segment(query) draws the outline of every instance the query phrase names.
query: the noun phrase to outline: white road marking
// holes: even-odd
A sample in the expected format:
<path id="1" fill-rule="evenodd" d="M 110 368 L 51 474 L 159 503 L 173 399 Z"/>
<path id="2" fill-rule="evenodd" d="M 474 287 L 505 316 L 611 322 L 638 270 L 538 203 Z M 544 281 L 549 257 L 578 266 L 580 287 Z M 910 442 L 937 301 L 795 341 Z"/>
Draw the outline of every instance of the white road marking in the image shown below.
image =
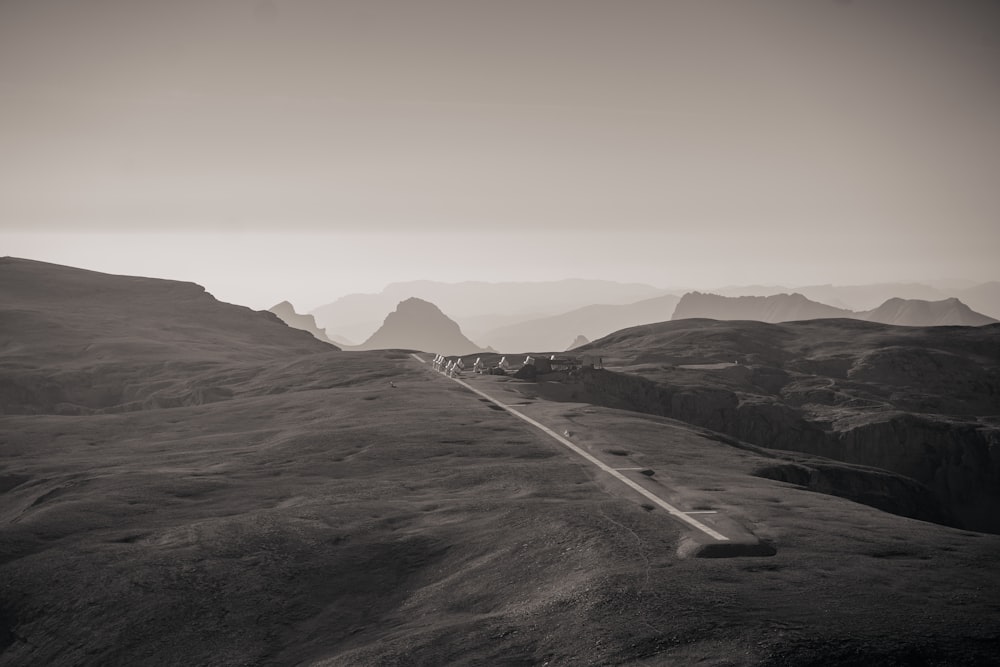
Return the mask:
<path id="1" fill-rule="evenodd" d="M 545 433 L 589 462 L 656 504 L 678 520 L 704 533 L 718 541 L 730 541 L 729 538 L 710 527 L 691 517 L 686 513 L 671 505 L 615 469 L 599 460 L 570 441 L 542 424 L 507 405 L 501 403 L 485 393 L 456 378 L 449 378 L 462 386 Z M 423 363 L 421 359 L 414 354 L 413 356 Z"/>

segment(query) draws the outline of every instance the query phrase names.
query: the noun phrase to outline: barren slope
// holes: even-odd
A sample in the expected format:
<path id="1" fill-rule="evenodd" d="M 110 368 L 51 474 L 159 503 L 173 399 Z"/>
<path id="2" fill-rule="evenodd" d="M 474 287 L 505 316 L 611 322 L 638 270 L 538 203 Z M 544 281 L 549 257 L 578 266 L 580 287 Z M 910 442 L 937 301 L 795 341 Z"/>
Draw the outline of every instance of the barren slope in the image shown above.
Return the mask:
<path id="1" fill-rule="evenodd" d="M 167 407 L 148 402 L 94 414 L 0 414 L 0 665 L 517 665 L 700 664 L 715 665 L 985 664 L 1000 650 L 1000 575 L 994 566 L 1000 538 L 908 519 L 754 474 L 763 466 L 822 464 L 729 444 L 716 434 L 650 415 L 538 398 L 556 387 L 483 376 L 469 379 L 571 437 L 594 455 L 651 471 L 650 484 L 688 511 L 716 510 L 775 545 L 771 558 L 694 559 L 677 556 L 689 536 L 673 519 L 577 461 L 537 432 L 398 351 L 342 354 L 284 326 L 255 351 L 223 326 L 229 307 L 216 303 L 192 342 L 173 350 L 153 378 L 132 377 L 132 391 L 150 393 L 150 384 L 204 381 L 227 391 L 225 400 Z M 6 348 L 23 350 L 20 363 L 58 379 L 67 359 L 32 356 L 34 331 L 8 326 Z M 111 346 L 106 363 L 142 364 L 138 349 Z M 208 364 L 204 351 L 228 348 L 233 353 Z M 123 329 L 140 320 L 120 312 Z M 94 328 L 81 309 L 74 322 Z M 58 318 L 36 305 L 46 324 Z M 94 312 L 107 322 L 115 307 Z M 162 339 L 152 352 L 166 355 Z"/>
<path id="2" fill-rule="evenodd" d="M 229 398 L 228 381 L 263 360 L 290 358 L 304 354 L 337 352 L 337 347 L 320 342 L 307 333 L 287 326 L 273 314 L 219 302 L 197 284 L 128 276 L 117 276 L 22 259 L 0 257 L 0 413 L 49 413 L 74 414 L 209 402 Z"/>
<path id="3" fill-rule="evenodd" d="M 977 327 L 896 327 L 850 320 L 821 320 L 781 324 L 685 320 L 625 330 L 577 350 L 605 355 L 605 366 L 622 372 L 585 373 L 582 379 L 597 401 L 685 420 L 762 446 L 809 452 L 851 463 L 878 467 L 910 477 L 933 491 L 954 523 L 981 530 L 1000 531 L 1000 353 L 1000 324 Z"/>

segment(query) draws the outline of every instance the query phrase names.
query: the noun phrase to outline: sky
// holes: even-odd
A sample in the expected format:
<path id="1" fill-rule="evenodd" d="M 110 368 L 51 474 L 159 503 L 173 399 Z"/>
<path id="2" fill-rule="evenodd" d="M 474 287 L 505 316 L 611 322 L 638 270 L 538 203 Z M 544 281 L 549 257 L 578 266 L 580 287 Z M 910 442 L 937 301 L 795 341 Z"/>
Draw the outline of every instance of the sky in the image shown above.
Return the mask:
<path id="1" fill-rule="evenodd" d="M 194 280 L 222 299 L 262 309 L 287 298 L 304 311 L 350 292 L 378 291 L 386 283 L 405 280 L 542 280 L 581 277 L 707 288 L 732 284 L 849 284 L 898 280 L 1000 280 L 1000 0 L 0 0 L 0 253 L 110 272 Z"/>

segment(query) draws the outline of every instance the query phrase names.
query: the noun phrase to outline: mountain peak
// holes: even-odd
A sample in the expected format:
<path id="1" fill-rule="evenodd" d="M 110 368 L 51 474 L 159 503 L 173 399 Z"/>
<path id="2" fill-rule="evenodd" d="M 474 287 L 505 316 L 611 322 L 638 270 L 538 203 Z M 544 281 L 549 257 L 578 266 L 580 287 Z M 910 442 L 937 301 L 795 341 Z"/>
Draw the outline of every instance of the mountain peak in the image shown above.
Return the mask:
<path id="1" fill-rule="evenodd" d="M 406 312 L 419 313 L 423 312 L 434 313 L 440 313 L 443 315 L 442 311 L 433 303 L 417 297 L 411 297 L 399 302 L 395 312 Z"/>
<path id="2" fill-rule="evenodd" d="M 360 350 L 383 349 L 411 349 L 448 354 L 467 354 L 482 351 L 480 347 L 464 336 L 458 324 L 442 312 L 435 304 L 416 297 L 410 297 L 398 303 L 396 309 L 387 315 L 382 326 L 367 340 L 356 348 Z"/>

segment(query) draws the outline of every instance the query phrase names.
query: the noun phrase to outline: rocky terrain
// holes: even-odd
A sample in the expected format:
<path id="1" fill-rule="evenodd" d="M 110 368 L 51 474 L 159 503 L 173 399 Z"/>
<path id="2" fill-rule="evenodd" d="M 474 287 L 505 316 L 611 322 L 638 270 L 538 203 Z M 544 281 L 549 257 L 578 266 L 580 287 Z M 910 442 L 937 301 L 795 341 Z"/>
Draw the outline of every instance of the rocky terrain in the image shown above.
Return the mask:
<path id="1" fill-rule="evenodd" d="M 342 353 L 270 315 L 218 302 L 196 285 L 100 274 L 21 260 L 0 260 L 0 338 L 5 386 L 0 428 L 0 666 L 65 665 L 546 665 L 988 665 L 1000 655 L 1000 537 L 908 518 L 834 496 L 827 490 L 870 480 L 872 470 L 805 454 L 771 450 L 682 421 L 587 401 L 588 392 L 624 403 L 634 384 L 615 397 L 604 386 L 467 375 L 466 380 L 563 434 L 596 457 L 642 471 L 650 486 L 688 511 L 712 512 L 771 546 L 768 557 L 695 558 L 686 527 L 573 457 L 553 441 L 400 351 Z M 875 371 L 889 387 L 909 382 L 912 364 L 892 375 L 877 355 L 862 363 L 805 349 L 811 336 L 762 326 L 763 337 L 730 324 L 669 323 L 631 330 L 601 341 L 617 368 L 606 376 L 663 388 L 656 370 L 687 375 L 675 395 L 737 393 L 750 382 L 727 366 L 737 354 L 772 398 L 802 381 L 800 394 L 816 391 L 802 364 L 865 379 Z M 935 342 L 942 354 L 956 354 L 960 345 L 987 361 L 994 350 L 985 327 L 980 342 L 946 330 Z M 958 414 L 982 412 L 985 378 L 971 374 L 949 405 Z M 887 490 L 909 499 L 905 478 L 882 471 Z M 900 344 L 918 345 L 914 331 L 881 327 Z M 876 329 L 841 329 L 841 346 L 871 335 Z M 678 367 L 705 362 L 724 367 L 720 372 Z M 644 335 L 650 342 L 639 361 L 632 352 Z"/>
<path id="2" fill-rule="evenodd" d="M 977 327 L 896 327 L 852 320 L 820 320 L 782 324 L 684 320 L 628 329 L 578 349 L 577 353 L 603 354 L 606 371 L 580 374 L 594 401 L 676 418 L 761 446 L 817 454 L 832 459 L 897 473 L 932 491 L 938 506 L 929 510 L 925 498 L 915 499 L 913 508 L 896 511 L 979 530 L 1000 531 L 1000 324 Z M 799 480 L 804 472 L 786 469 L 767 473 Z M 864 491 L 892 498 L 891 488 Z"/>

